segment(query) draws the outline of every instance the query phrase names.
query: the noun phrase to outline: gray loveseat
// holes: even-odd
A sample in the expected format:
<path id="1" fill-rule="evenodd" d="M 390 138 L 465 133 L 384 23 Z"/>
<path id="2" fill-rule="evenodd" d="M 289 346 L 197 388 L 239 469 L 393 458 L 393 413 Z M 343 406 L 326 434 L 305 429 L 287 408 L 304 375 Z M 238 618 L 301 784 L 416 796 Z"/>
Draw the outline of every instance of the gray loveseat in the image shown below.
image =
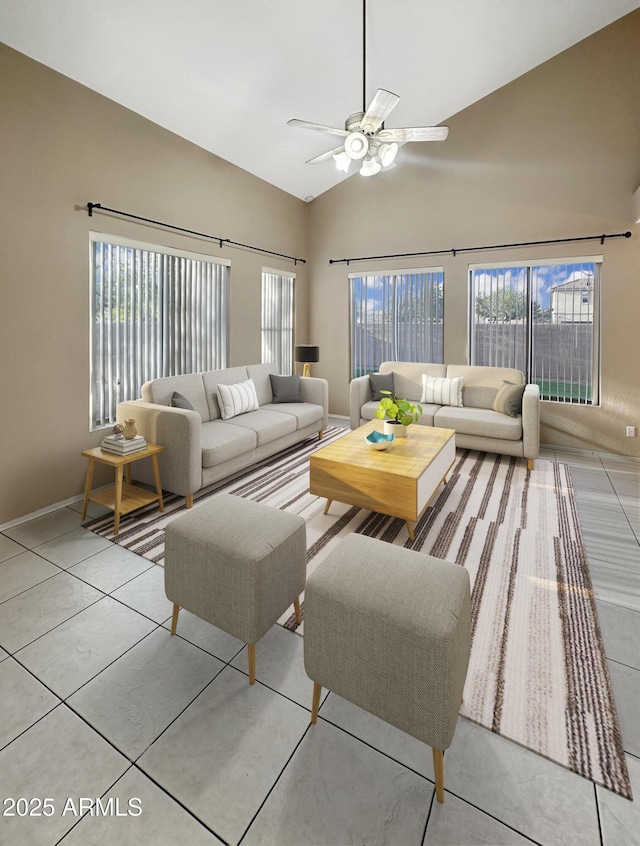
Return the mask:
<path id="1" fill-rule="evenodd" d="M 300 378 L 300 393 L 304 402 L 274 403 L 270 375 L 277 375 L 277 368 L 271 364 L 255 364 L 241 367 L 156 379 L 142 385 L 142 399 L 120 403 L 118 407 L 118 422 L 133 417 L 138 433 L 144 436 L 148 442 L 163 445 L 166 450 L 159 456 L 162 488 L 186 497 L 188 508 L 193 504 L 193 494 L 202 488 L 249 466 L 315 434 L 321 435 L 328 422 L 328 382 L 318 378 Z M 225 420 L 221 418 L 216 386 L 237 384 L 253 379 L 260 408 Z M 137 462 L 132 465 L 133 476 L 140 481 L 153 484 L 150 468 L 145 468 L 146 462 Z M 175 392 L 182 395 L 195 409 L 190 410 L 169 405 Z"/>
<path id="2" fill-rule="evenodd" d="M 406 362 L 383 362 L 378 370 L 380 374 L 394 373 L 394 392 L 398 397 L 422 404 L 423 412 L 417 424 L 454 429 L 456 433 L 456 445 L 461 448 L 522 457 L 528 460 L 529 469 L 533 469 L 533 460 L 539 456 L 540 434 L 540 399 L 538 386 L 530 383 L 524 388 L 521 413 L 514 417 L 492 409 L 499 389 L 505 381 L 519 385 L 525 384 L 522 371 L 510 368 Z M 425 372 L 428 376 L 452 379 L 462 377 L 462 393 L 463 407 L 420 403 L 423 389 L 422 376 Z M 372 401 L 369 376 L 353 379 L 350 385 L 350 425 L 354 429 L 375 417 L 378 401 Z"/>

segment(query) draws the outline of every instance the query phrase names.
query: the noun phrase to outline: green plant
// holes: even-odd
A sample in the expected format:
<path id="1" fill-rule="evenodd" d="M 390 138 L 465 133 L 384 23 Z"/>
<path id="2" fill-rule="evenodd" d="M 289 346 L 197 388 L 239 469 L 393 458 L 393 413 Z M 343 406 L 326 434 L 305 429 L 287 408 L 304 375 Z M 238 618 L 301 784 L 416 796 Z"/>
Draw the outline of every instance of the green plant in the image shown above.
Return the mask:
<path id="1" fill-rule="evenodd" d="M 379 406 L 375 413 L 378 419 L 390 418 L 392 420 L 405 426 L 407 426 L 417 421 L 422 413 L 422 407 L 418 404 L 414 404 L 404 399 L 398 398 L 389 391 L 381 390 L 380 394 L 389 394 L 380 400 Z"/>

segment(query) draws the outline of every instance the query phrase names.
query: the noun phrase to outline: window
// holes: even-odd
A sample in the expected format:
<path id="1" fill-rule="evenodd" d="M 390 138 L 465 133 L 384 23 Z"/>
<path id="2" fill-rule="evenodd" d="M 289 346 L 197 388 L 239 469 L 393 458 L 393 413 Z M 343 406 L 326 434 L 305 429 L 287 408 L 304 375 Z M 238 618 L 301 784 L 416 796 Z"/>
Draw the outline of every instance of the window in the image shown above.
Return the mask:
<path id="1" fill-rule="evenodd" d="M 599 388 L 599 298 L 602 256 L 554 261 L 470 266 L 471 318 L 471 364 L 514 367 L 523 371 L 529 381 L 539 385 L 542 399 L 568 403 L 597 404 Z"/>
<path id="2" fill-rule="evenodd" d="M 442 267 L 364 275 L 350 274 L 351 320 L 351 368 L 352 378 L 377 371 L 382 361 L 443 362 L 443 296 L 444 276 Z"/>
<path id="3" fill-rule="evenodd" d="M 294 311 L 294 286 L 295 274 L 263 268 L 262 277 L 262 312 L 261 331 L 262 363 L 275 363 L 281 375 L 290 375 L 293 371 L 293 333 Z"/>
<path id="4" fill-rule="evenodd" d="M 150 379 L 225 367 L 227 363 L 227 335 L 229 263 L 202 255 L 182 252 L 91 232 L 90 253 L 91 301 L 91 373 L 90 420 L 92 429 L 116 422 L 117 403 L 139 397 L 142 384 Z"/>

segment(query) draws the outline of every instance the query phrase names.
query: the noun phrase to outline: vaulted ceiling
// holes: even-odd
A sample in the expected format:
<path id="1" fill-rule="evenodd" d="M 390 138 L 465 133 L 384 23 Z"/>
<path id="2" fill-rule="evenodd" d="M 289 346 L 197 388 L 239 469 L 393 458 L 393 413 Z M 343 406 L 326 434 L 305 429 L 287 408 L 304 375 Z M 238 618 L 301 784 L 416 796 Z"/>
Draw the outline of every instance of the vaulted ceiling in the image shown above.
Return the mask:
<path id="1" fill-rule="evenodd" d="M 293 117 L 343 128 L 345 118 L 363 107 L 363 1 L 351 0 L 165 0 L 2 0 L 0 7 L 0 41 L 75 80 L 301 199 L 312 199 L 346 178 L 330 160 L 313 166 L 304 162 L 341 142 L 333 136 L 286 126 Z M 380 87 L 397 93 L 401 100 L 386 123 L 389 127 L 437 124 L 639 6 L 635 0 L 379 0 L 367 0 L 366 57 L 367 102 Z M 397 157 L 399 166 L 408 147 L 404 146 Z"/>

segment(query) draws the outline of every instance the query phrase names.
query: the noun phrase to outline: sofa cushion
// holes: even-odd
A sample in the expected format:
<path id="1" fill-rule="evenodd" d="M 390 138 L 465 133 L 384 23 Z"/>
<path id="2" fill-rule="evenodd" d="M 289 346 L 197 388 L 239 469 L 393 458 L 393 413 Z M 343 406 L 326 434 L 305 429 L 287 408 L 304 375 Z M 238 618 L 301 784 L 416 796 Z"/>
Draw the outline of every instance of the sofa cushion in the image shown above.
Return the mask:
<path id="1" fill-rule="evenodd" d="M 256 434 L 258 447 L 269 443 L 297 430 L 297 420 L 293 415 L 261 408 L 256 411 L 246 413 L 233 418 L 233 422 L 228 425 L 233 425 L 251 430 Z"/>
<path id="2" fill-rule="evenodd" d="M 451 378 L 463 377 L 463 403 L 465 407 L 492 409 L 497 393 L 504 381 L 509 381 L 515 384 L 524 384 L 525 380 L 522 371 L 511 368 L 463 365 L 447 365 L 446 377 Z"/>
<path id="3" fill-rule="evenodd" d="M 379 373 L 394 373 L 394 391 L 397 397 L 414 402 L 419 402 L 422 395 L 422 373 L 435 377 L 443 377 L 447 375 L 446 366 L 442 364 L 411 362 L 383 362 L 379 368 Z"/>
<path id="4" fill-rule="evenodd" d="M 171 399 L 175 391 L 188 398 L 193 407 L 200 415 L 203 421 L 209 421 L 211 417 L 203 380 L 203 374 L 195 373 L 161 378 L 147 382 L 142 387 L 141 391 L 142 399 L 146 402 L 167 406 L 171 406 Z"/>
<path id="5" fill-rule="evenodd" d="M 515 417 L 522 413 L 522 401 L 525 385 L 514 385 L 506 380 L 498 391 L 492 407 L 496 411 L 510 416 Z"/>
<path id="6" fill-rule="evenodd" d="M 292 416 L 297 420 L 297 430 L 314 424 L 318 424 L 319 429 L 322 428 L 323 412 L 323 407 L 318 404 L 306 402 L 288 403 L 269 404 L 262 406 L 260 410 L 267 410 Z"/>
<path id="7" fill-rule="evenodd" d="M 427 374 L 423 374 L 422 378 L 423 390 L 420 402 L 441 405 L 463 407 L 462 392 L 463 379 L 460 377 L 454 379 L 450 379 L 442 377 L 432 377 Z"/>
<path id="8" fill-rule="evenodd" d="M 247 365 L 246 369 L 248 376 L 254 380 L 259 404 L 260 406 L 273 402 L 273 397 L 270 376 L 278 374 L 278 369 L 276 365 L 272 363 L 260 364 Z"/>
<path id="9" fill-rule="evenodd" d="M 300 376 L 296 374 L 289 376 L 282 376 L 275 374 L 269 374 L 273 396 L 273 404 L 292 403 L 302 403 L 303 399 L 300 392 Z M 267 403 L 261 403 L 262 406 Z"/>
<path id="10" fill-rule="evenodd" d="M 173 407 L 180 408 L 184 410 L 196 410 L 192 404 L 187 398 L 180 393 L 176 391 L 172 394 L 170 405 Z"/>
<path id="11" fill-rule="evenodd" d="M 234 367 L 219 370 L 203 372 L 202 379 L 209 410 L 209 415 L 208 419 L 213 420 L 221 418 L 217 394 L 217 384 L 231 385 L 249 379 L 246 367 Z"/>
<path id="12" fill-rule="evenodd" d="M 371 391 L 371 400 L 378 402 L 387 394 L 380 394 L 382 390 L 390 392 L 392 395 L 394 392 L 394 372 L 384 374 L 370 374 L 369 379 Z"/>
<path id="13" fill-rule="evenodd" d="M 235 426 L 230 423 L 226 423 L 221 420 L 207 422 L 202 424 L 202 466 L 207 468 L 242 455 L 257 447 L 257 436 L 255 432 L 249 429 Z"/>
<path id="14" fill-rule="evenodd" d="M 522 428 L 521 417 L 513 418 L 490 409 L 463 407 L 465 408 L 442 406 L 435 415 L 434 425 L 437 427 L 454 429 L 461 434 L 516 441 L 522 439 Z"/>
<path id="15" fill-rule="evenodd" d="M 254 383 L 252 379 L 232 385 L 217 384 L 218 402 L 222 418 L 227 420 L 242 414 L 257 410 L 259 406 Z"/>

